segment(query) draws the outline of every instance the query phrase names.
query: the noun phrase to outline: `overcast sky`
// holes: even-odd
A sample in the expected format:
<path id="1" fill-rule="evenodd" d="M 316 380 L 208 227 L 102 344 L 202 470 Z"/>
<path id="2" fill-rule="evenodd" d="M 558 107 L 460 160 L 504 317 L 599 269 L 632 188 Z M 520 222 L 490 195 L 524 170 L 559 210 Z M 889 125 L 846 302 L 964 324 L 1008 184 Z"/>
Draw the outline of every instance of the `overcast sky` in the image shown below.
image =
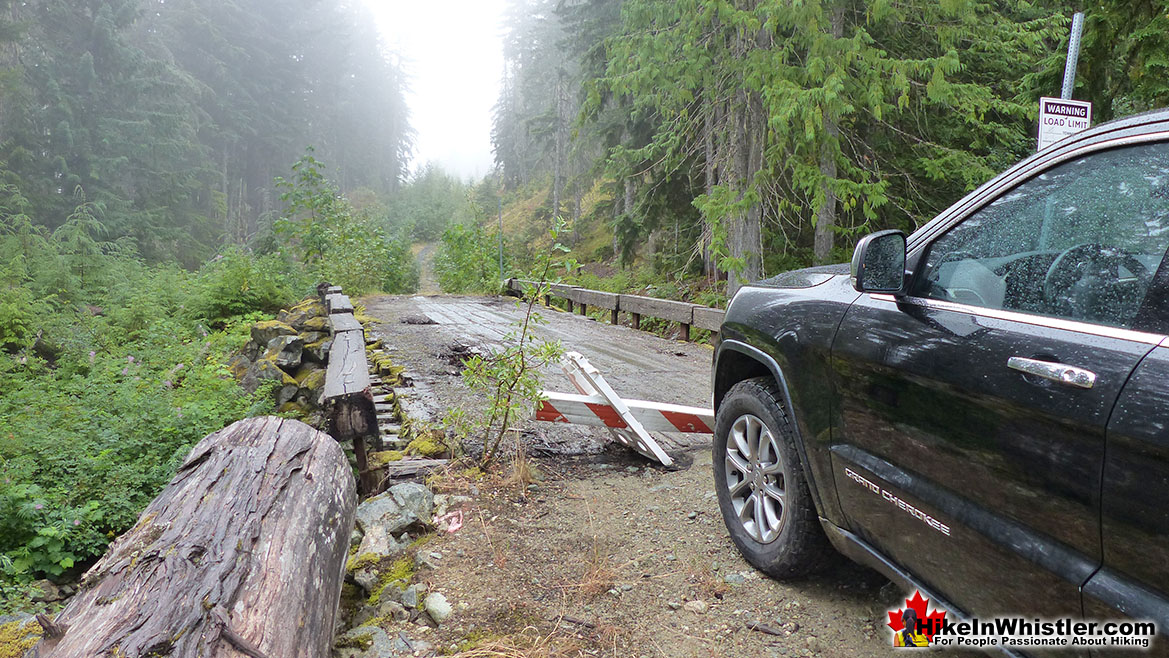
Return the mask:
<path id="1" fill-rule="evenodd" d="M 490 138 L 492 107 L 497 99 L 502 66 L 501 20 L 506 0 L 364 0 L 375 13 L 386 44 L 401 55 L 407 72 L 411 77 L 411 92 L 407 97 L 411 112 L 411 124 L 417 132 L 413 170 L 432 160 L 460 178 L 481 177 L 490 171 L 493 163 Z"/>

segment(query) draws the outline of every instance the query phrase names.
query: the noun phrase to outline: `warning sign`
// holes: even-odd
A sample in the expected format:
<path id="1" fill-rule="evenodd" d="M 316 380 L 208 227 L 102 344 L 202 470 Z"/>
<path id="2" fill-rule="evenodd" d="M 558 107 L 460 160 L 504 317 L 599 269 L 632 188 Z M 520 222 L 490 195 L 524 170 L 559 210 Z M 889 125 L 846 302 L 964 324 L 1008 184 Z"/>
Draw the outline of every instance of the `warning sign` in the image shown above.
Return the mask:
<path id="1" fill-rule="evenodd" d="M 1038 138 L 1038 150 L 1043 150 L 1064 138 L 1086 129 L 1091 126 L 1091 103 L 1084 101 L 1068 100 L 1046 97 L 1041 97 L 1040 104 Z"/>

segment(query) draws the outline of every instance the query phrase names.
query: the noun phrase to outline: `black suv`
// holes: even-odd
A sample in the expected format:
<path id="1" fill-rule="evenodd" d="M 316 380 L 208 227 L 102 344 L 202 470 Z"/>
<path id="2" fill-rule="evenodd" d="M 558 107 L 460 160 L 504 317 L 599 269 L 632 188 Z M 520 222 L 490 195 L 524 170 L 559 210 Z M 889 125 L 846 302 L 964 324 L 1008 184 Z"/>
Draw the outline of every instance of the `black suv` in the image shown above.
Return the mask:
<path id="1" fill-rule="evenodd" d="M 1029 617 L 1154 620 L 1162 634 L 1169 629 L 1169 258 L 1169 110 L 1102 124 L 1026 159 L 961 200 L 910 236 L 886 230 L 861 240 L 850 268 L 842 265 L 792 272 L 742 288 L 729 305 L 714 359 L 714 468 L 720 507 L 733 540 L 752 565 L 779 578 L 809 573 L 836 551 L 879 570 L 960 615 L 1024 614 Z M 1153 652 L 1169 655 L 1169 642 L 1157 641 Z"/>

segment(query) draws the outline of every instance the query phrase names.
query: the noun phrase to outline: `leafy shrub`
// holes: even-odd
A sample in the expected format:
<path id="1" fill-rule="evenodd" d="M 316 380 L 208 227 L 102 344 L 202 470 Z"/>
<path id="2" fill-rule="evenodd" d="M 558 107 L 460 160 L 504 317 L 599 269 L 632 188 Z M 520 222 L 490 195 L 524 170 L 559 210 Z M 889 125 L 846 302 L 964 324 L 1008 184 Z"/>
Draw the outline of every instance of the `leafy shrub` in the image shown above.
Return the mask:
<path id="1" fill-rule="evenodd" d="M 195 322 L 164 313 L 154 317 L 135 335 L 123 333 L 116 325 L 119 311 L 106 318 L 68 309 L 40 321 L 45 335 L 57 335 L 58 327 L 70 326 L 72 339 L 56 341 L 60 351 L 53 366 L 34 354 L 0 355 L 0 447 L 0 554 L 6 578 L 20 580 L 40 575 L 57 576 L 101 555 L 110 539 L 130 527 L 141 510 L 170 478 L 179 462 L 200 438 L 243 416 L 269 410 L 270 404 L 258 396 L 244 396 L 221 362 L 229 350 L 246 342 L 246 328 L 204 335 Z"/>
<path id="2" fill-rule="evenodd" d="M 304 296 L 312 286 L 312 280 L 280 254 L 253 255 L 238 248 L 230 248 L 206 264 L 199 272 L 195 314 L 219 324 L 230 318 L 258 311 L 272 313 Z"/>
<path id="3" fill-rule="evenodd" d="M 4 597 L 21 595 L 31 578 L 75 575 L 103 552 L 111 539 L 131 527 L 143 507 L 154 498 L 192 446 L 204 436 L 246 415 L 272 411 L 270 398 L 243 395 L 222 362 L 248 339 L 248 324 L 226 318 L 260 309 L 272 309 L 297 296 L 304 283 L 278 256 L 259 257 L 231 251 L 196 275 L 174 266 L 146 266 L 125 243 L 102 242 L 92 214 L 79 210 L 68 229 L 49 236 L 19 216 L 0 214 L 0 252 L 13 255 L 0 269 L 0 403 L 0 610 L 13 605 Z M 214 318 L 223 330 L 209 333 L 206 318 Z"/>
<path id="4" fill-rule="evenodd" d="M 5 285 L 0 282 L 0 349 L 9 349 L 23 344 L 30 334 L 33 317 L 33 311 L 32 306 L 34 298 L 30 290 L 22 285 Z"/>
<path id="5" fill-rule="evenodd" d="M 477 225 L 456 224 L 446 229 L 442 235 L 442 244 L 435 258 L 435 272 L 443 292 L 454 293 L 482 292 L 491 293 L 499 292 L 501 279 L 498 256 L 498 234 L 489 234 Z"/>
<path id="6" fill-rule="evenodd" d="M 391 237 L 368 213 L 355 210 L 350 202 L 323 175 L 324 165 L 315 159 L 310 148 L 308 153 L 293 166 L 293 180 L 277 179 L 277 187 L 283 190 L 281 199 L 288 205 L 273 227 L 280 250 L 301 262 L 310 274 L 341 287 L 352 297 L 379 291 L 402 293 L 417 290 L 418 272 L 406 239 Z"/>

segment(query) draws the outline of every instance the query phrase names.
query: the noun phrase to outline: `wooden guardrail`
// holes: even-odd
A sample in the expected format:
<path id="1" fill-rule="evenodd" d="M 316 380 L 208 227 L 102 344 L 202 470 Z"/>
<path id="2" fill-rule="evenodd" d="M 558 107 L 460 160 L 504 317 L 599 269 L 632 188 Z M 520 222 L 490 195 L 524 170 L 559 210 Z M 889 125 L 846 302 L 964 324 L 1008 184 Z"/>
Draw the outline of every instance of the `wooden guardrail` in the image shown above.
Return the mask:
<path id="1" fill-rule="evenodd" d="M 359 474 L 358 488 L 362 495 L 369 493 L 377 486 L 376 475 L 369 472 L 366 439 L 378 437 L 377 417 L 365 347 L 364 329 L 354 316 L 351 300 L 343 294 L 340 287 L 322 284 L 317 291 L 328 314 L 332 337 L 322 398 L 322 406 L 329 420 L 329 433 L 339 441 L 352 441 Z"/>
<path id="2" fill-rule="evenodd" d="M 552 296 L 567 300 L 570 313 L 579 308 L 579 313 L 585 315 L 590 306 L 610 311 L 610 322 L 616 325 L 619 321 L 619 312 L 630 313 L 634 329 L 640 329 L 642 316 L 664 319 L 678 323 L 681 327 L 684 340 L 690 340 L 691 327 L 719 333 L 725 312 L 719 309 L 677 301 L 634 295 L 604 292 L 562 284 L 551 284 L 549 294 L 545 295 L 545 303 L 550 304 Z M 538 286 L 537 282 L 512 278 L 507 281 L 507 292 L 522 295 L 525 288 Z"/>

